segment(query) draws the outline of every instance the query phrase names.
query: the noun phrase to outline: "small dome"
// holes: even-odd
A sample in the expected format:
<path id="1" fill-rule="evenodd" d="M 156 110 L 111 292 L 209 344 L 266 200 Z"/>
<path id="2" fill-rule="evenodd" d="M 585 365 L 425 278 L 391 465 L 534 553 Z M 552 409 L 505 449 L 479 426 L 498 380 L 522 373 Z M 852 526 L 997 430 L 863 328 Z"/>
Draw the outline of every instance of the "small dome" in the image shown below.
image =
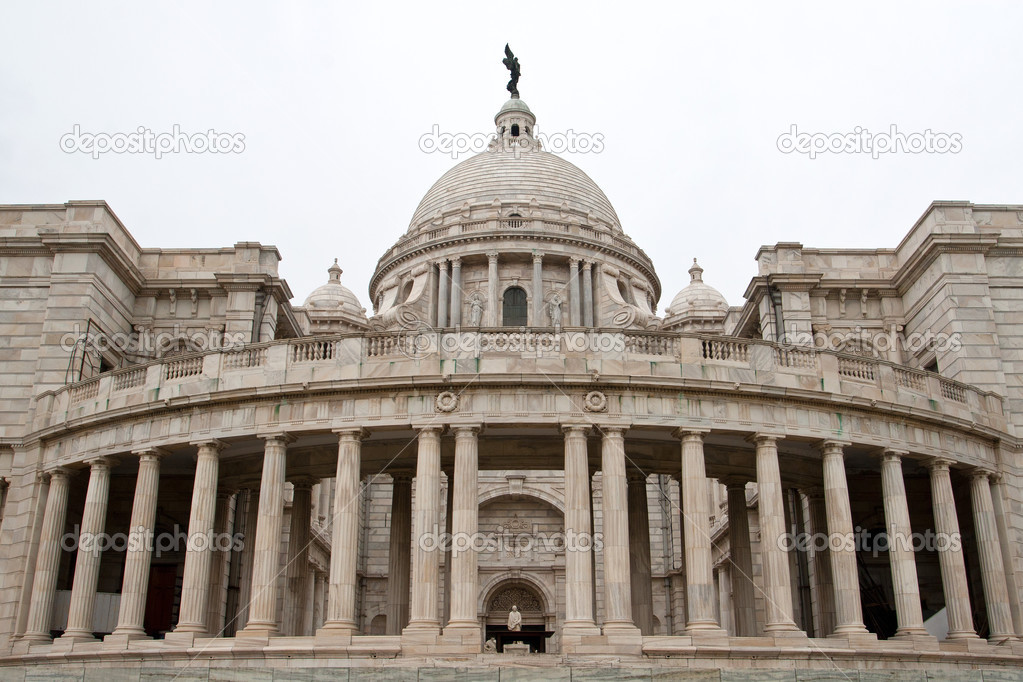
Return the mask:
<path id="1" fill-rule="evenodd" d="M 508 112 L 519 112 L 528 114 L 532 116 L 532 113 L 527 104 L 522 100 L 517 97 L 513 97 L 504 104 L 499 111 L 495 119 Z"/>
<path id="2" fill-rule="evenodd" d="M 342 311 L 348 315 L 366 320 L 365 310 L 354 293 L 340 283 L 340 276 L 343 272 L 335 258 L 333 265 L 328 269 L 329 277 L 328 282 L 315 289 L 305 300 L 304 307 L 318 311 L 326 312 L 331 311 Z"/>
<path id="3" fill-rule="evenodd" d="M 704 315 L 717 316 L 727 313 L 729 306 L 723 295 L 715 289 L 703 282 L 702 276 L 703 270 L 694 257 L 694 262 L 689 271 L 691 278 L 691 283 L 680 291 L 674 298 L 668 308 L 667 313 L 670 318 L 682 315 L 693 316 L 700 316 Z"/>

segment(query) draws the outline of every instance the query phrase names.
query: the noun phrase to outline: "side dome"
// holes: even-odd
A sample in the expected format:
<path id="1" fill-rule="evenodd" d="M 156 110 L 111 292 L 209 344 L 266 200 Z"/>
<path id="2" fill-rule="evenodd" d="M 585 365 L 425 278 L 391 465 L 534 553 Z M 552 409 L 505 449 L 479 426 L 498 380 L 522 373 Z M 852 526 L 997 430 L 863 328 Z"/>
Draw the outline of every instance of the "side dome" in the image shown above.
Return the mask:
<path id="1" fill-rule="evenodd" d="M 704 282 L 702 277 L 703 269 L 694 257 L 693 266 L 688 270 L 691 277 L 691 283 L 677 293 L 666 310 L 667 315 L 662 326 L 666 329 L 715 331 L 722 325 L 729 308 L 727 301 L 719 291 Z"/>
<path id="2" fill-rule="evenodd" d="M 368 329 L 366 310 L 353 292 L 340 283 L 341 270 L 336 258 L 333 264 L 328 270 L 329 278 L 327 282 L 313 290 L 306 299 L 302 307 L 310 319 L 309 332 L 344 331 L 351 329 Z"/>

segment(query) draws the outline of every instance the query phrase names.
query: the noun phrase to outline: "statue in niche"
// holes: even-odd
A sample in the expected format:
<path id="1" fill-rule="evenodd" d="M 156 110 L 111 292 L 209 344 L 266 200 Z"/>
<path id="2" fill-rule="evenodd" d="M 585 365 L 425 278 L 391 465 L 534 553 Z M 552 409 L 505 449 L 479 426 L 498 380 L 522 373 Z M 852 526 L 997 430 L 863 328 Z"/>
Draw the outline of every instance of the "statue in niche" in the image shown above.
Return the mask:
<path id="1" fill-rule="evenodd" d="M 557 327 L 561 326 L 562 318 L 562 307 L 563 301 L 559 294 L 554 293 L 548 305 L 548 313 L 551 325 Z"/>
<path id="2" fill-rule="evenodd" d="M 478 327 L 481 325 L 484 308 L 482 301 L 478 296 L 473 296 L 470 301 L 469 327 Z"/>
<path id="3" fill-rule="evenodd" d="M 521 631 L 521 614 L 518 609 L 517 605 L 512 605 L 508 618 L 507 627 L 509 631 L 514 632 Z"/>

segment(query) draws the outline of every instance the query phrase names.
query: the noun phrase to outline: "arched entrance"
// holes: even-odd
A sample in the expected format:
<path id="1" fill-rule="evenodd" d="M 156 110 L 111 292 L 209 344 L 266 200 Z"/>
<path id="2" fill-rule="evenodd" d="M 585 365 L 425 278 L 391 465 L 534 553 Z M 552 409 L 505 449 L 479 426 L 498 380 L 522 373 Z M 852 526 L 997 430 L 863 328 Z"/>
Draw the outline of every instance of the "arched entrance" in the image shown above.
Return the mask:
<path id="1" fill-rule="evenodd" d="M 547 629 L 547 608 L 543 596 L 529 582 L 510 580 L 500 584 L 492 590 L 485 603 L 484 621 L 485 625 L 485 640 L 494 639 L 496 643 L 498 652 L 502 652 L 506 643 L 521 642 L 529 645 L 531 653 L 545 653 L 547 649 L 547 640 L 553 633 Z M 512 606 L 516 606 L 521 616 L 521 631 L 511 633 L 508 628 L 508 619 Z"/>

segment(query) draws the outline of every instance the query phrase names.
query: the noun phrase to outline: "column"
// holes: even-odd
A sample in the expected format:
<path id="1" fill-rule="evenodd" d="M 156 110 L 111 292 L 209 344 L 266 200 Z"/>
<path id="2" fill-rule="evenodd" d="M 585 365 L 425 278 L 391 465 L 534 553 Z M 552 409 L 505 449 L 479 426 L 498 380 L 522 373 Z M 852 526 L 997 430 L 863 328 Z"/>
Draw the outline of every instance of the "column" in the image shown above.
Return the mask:
<path id="1" fill-rule="evenodd" d="M 286 579 L 287 591 L 285 597 L 286 609 L 285 632 L 293 636 L 304 636 L 312 634 L 306 627 L 308 609 L 310 600 L 309 549 L 311 542 L 312 489 L 313 479 L 302 478 L 293 482 L 294 490 L 289 530 L 288 553 L 288 562 L 286 570 Z"/>
<path id="2" fill-rule="evenodd" d="M 488 303 L 486 313 L 484 318 L 488 326 L 495 327 L 500 324 L 498 315 L 499 297 L 498 261 L 499 253 L 495 251 L 486 252 L 488 259 Z"/>
<path id="3" fill-rule="evenodd" d="M 717 572 L 717 580 L 719 603 L 718 611 L 721 627 L 730 633 L 734 632 L 734 625 L 730 622 L 733 611 L 731 600 L 731 584 L 729 564 L 724 562 L 719 565 Z"/>
<path id="4" fill-rule="evenodd" d="M 410 585 L 411 508 L 411 474 L 407 472 L 392 472 L 392 491 L 390 535 L 389 539 L 386 628 L 388 635 L 398 635 L 408 623 L 409 613 Z"/>
<path id="5" fill-rule="evenodd" d="M 579 424 L 562 425 L 565 441 L 565 528 L 567 545 L 565 558 L 566 594 L 566 606 L 564 626 L 565 633 L 582 634 L 600 634 L 594 622 L 593 605 L 593 575 L 592 530 L 590 481 L 587 448 L 587 434 L 591 426 Z"/>
<path id="6" fill-rule="evenodd" d="M 360 499 L 361 487 L 361 442 L 366 433 L 362 428 L 336 429 L 339 441 L 335 483 L 334 513 L 328 594 L 328 611 L 323 630 L 342 635 L 349 635 L 357 633 L 357 579 Z"/>
<path id="7" fill-rule="evenodd" d="M 457 257 L 451 260 L 451 285 L 450 322 L 450 326 L 454 327 L 461 325 L 462 297 L 461 274 L 461 259 Z"/>
<path id="8" fill-rule="evenodd" d="M 808 499 L 808 506 L 813 566 L 814 570 L 813 593 L 816 599 L 815 613 L 819 615 L 817 625 L 820 636 L 829 636 L 835 629 L 834 589 L 830 556 L 827 540 L 828 532 L 824 492 L 822 488 L 814 488 L 804 491 Z"/>
<path id="9" fill-rule="evenodd" d="M 312 630 L 313 632 L 322 627 L 325 621 L 324 614 L 324 604 L 327 597 L 327 578 L 323 572 L 316 571 L 314 577 L 314 587 L 312 613 Z"/>
<path id="10" fill-rule="evenodd" d="M 319 490 L 319 496 L 317 514 L 321 527 L 326 527 L 331 513 L 330 504 L 331 479 L 320 479 Z"/>
<path id="11" fill-rule="evenodd" d="M 912 533 L 901 459 L 906 452 L 886 448 L 882 454 L 881 463 L 882 489 L 889 549 L 888 554 L 892 572 L 893 588 L 898 624 L 896 636 L 929 635 L 924 627 L 914 552 L 912 546 Z"/>
<path id="12" fill-rule="evenodd" d="M 231 501 L 234 491 L 221 489 L 217 492 L 215 508 L 214 541 L 211 549 L 212 553 L 207 616 L 207 631 L 212 637 L 224 636 L 227 593 L 228 567 L 233 543 L 231 536 Z"/>
<path id="13" fill-rule="evenodd" d="M 477 615 L 478 577 L 477 562 L 478 558 L 472 542 L 478 530 L 478 439 L 479 425 L 454 426 L 455 450 L 452 537 L 454 541 L 451 556 L 451 582 L 449 591 L 451 603 L 450 617 L 445 633 L 450 629 L 464 629 L 463 642 L 466 634 L 473 637 L 473 643 L 478 644 L 480 639 L 480 627 Z"/>
<path id="14" fill-rule="evenodd" d="M 545 319 L 544 310 L 544 297 L 542 277 L 542 261 L 544 254 L 539 252 L 534 252 L 533 257 L 533 274 L 532 278 L 533 300 L 533 312 L 532 327 L 547 326 L 548 320 Z"/>
<path id="15" fill-rule="evenodd" d="M 825 441 L 823 445 L 822 462 L 825 497 L 825 502 L 835 597 L 836 623 L 834 635 L 858 634 L 866 634 L 867 630 L 863 624 L 852 522 L 843 448 L 848 443 L 837 441 Z"/>
<path id="16" fill-rule="evenodd" d="M 412 583 L 409 630 L 421 629 L 439 633 L 440 623 L 438 608 L 439 580 L 439 551 L 434 547 L 427 549 L 423 541 L 429 534 L 438 532 L 440 511 L 440 437 L 442 426 L 429 426 L 419 429 L 415 505 L 413 511 L 415 547 L 413 552 Z"/>
<path id="17" fill-rule="evenodd" d="M 1013 549 L 1010 543 L 1007 516 L 1005 511 L 1006 483 L 1003 476 L 996 473 L 991 479 L 992 488 L 991 492 L 994 512 L 1009 596 L 1009 607 L 1012 618 L 1014 631 L 1018 637 L 1023 637 L 1023 615 L 1020 611 L 1019 593 L 1012 559 Z"/>
<path id="18" fill-rule="evenodd" d="M 729 544 L 732 568 L 729 571 L 734 611 L 734 632 L 737 637 L 756 637 L 756 616 L 750 534 L 745 480 L 726 479 L 725 483 L 727 490 L 727 510 L 729 526 Z"/>
<path id="19" fill-rule="evenodd" d="M 249 609 L 251 600 L 253 567 L 254 562 L 259 512 L 259 489 L 248 489 L 246 500 L 244 526 L 244 545 L 241 552 L 238 598 L 238 608 L 235 626 L 236 634 L 247 624 L 250 613 Z"/>
<path id="20" fill-rule="evenodd" d="M 989 640 L 997 642 L 1016 639 L 1013 629 L 1009 604 L 1009 598 L 1001 553 L 994 516 L 994 511 L 989 481 L 990 471 L 975 468 L 970 475 L 971 498 L 976 539 L 984 594 L 988 616 Z"/>
<path id="21" fill-rule="evenodd" d="M 437 328 L 444 328 L 448 326 L 448 299 L 449 295 L 448 290 L 449 286 L 448 275 L 448 265 L 447 260 L 442 260 L 438 262 L 439 276 L 437 311 Z"/>
<path id="22" fill-rule="evenodd" d="M 646 477 L 638 471 L 630 471 L 628 478 L 628 521 L 630 544 L 630 566 L 633 620 L 643 635 L 654 635 L 650 535 Z"/>
<path id="23" fill-rule="evenodd" d="M 263 636 L 277 634 L 277 577 L 280 553 L 284 504 L 287 445 L 293 438 L 284 432 L 259 436 L 265 440 L 254 549 L 252 560 L 252 575 L 247 623 L 241 633 Z"/>
<path id="24" fill-rule="evenodd" d="M 937 546 L 949 629 L 947 639 L 973 638 L 978 636 L 974 632 L 962 544 L 962 538 L 959 527 L 949 469 L 952 461 L 944 459 L 932 459 L 929 464 L 935 531 L 938 538 Z"/>
<path id="25" fill-rule="evenodd" d="M 101 557 L 101 552 L 97 546 L 101 536 L 104 532 L 110 485 L 110 471 L 114 463 L 112 459 L 100 457 L 89 461 L 90 473 L 83 515 L 71 595 L 67 627 L 61 639 L 93 639 L 93 618 Z"/>
<path id="26" fill-rule="evenodd" d="M 625 465 L 624 438 L 625 428 L 610 426 L 602 427 L 602 477 L 604 546 L 603 550 L 605 607 L 604 632 L 637 632 L 632 617 L 632 600 L 629 549 L 628 495 Z"/>
<path id="27" fill-rule="evenodd" d="M 571 257 L 569 261 L 570 272 L 569 277 L 569 322 L 571 326 L 580 326 L 580 310 L 581 306 L 579 280 L 579 268 L 580 258 Z"/>
<path id="28" fill-rule="evenodd" d="M 66 521 L 66 512 L 71 471 L 63 468 L 58 468 L 48 472 L 49 484 L 32 587 L 32 595 L 25 633 L 21 639 L 28 641 L 46 642 L 50 640 L 51 615 L 58 575 L 61 550 L 60 544 Z"/>
<path id="29" fill-rule="evenodd" d="M 219 462 L 219 452 L 223 446 L 222 442 L 211 440 L 194 443 L 198 448 L 197 462 L 192 493 L 187 545 L 178 622 L 173 632 L 206 633 L 210 587 L 211 564 L 213 551 L 211 546 L 215 517 Z"/>
<path id="30" fill-rule="evenodd" d="M 586 259 L 583 263 L 582 322 L 584 327 L 594 327 L 593 310 L 593 296 L 592 271 L 593 261 Z"/>
<path id="31" fill-rule="evenodd" d="M 716 634 L 723 634 L 715 617 L 717 596 L 714 587 L 709 518 L 708 488 L 705 467 L 703 441 L 705 430 L 689 429 L 678 429 L 675 435 L 681 439 L 681 475 L 683 528 L 685 548 L 687 621 L 686 630 L 688 634 L 704 631 Z"/>
<path id="32" fill-rule="evenodd" d="M 150 548 L 153 540 L 158 496 L 160 461 L 164 453 L 154 448 L 137 452 L 139 460 L 137 478 L 129 529 L 129 546 L 126 552 L 117 626 L 110 637 L 145 638 L 144 619 L 152 552 Z"/>
<path id="33" fill-rule="evenodd" d="M 756 447 L 756 464 L 761 534 L 761 553 L 762 557 L 766 615 L 765 632 L 770 633 L 800 630 L 794 623 L 792 608 L 792 595 L 789 557 L 783 546 L 786 531 L 784 494 L 781 485 L 776 436 L 758 433 L 755 437 Z"/>

